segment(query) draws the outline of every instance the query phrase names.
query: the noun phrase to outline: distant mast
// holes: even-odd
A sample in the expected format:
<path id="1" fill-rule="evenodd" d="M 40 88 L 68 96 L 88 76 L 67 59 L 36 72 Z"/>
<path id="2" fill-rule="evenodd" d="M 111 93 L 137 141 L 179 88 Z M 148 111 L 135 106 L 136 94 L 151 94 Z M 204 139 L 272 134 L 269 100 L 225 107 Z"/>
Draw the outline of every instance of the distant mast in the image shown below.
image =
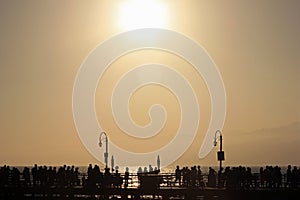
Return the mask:
<path id="1" fill-rule="evenodd" d="M 111 166 L 113 172 L 114 170 L 114 158 L 112 154 L 111 161 Z"/>
<path id="2" fill-rule="evenodd" d="M 158 154 L 157 161 L 157 165 L 159 171 L 160 169 L 160 158 Z"/>

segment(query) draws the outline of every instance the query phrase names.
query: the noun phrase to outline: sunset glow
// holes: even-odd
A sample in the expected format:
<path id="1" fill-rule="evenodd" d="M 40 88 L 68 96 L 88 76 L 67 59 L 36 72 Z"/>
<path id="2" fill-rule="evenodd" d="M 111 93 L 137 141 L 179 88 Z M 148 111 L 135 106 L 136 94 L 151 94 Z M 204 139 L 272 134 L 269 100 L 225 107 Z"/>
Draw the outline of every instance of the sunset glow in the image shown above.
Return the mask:
<path id="1" fill-rule="evenodd" d="M 167 9 L 166 5 L 159 1 L 155 0 L 147 0 L 143 1 L 139 0 L 133 0 L 129 1 L 124 2 L 126 3 L 120 4 L 120 13 L 119 22 L 121 27 L 126 29 L 127 30 L 139 28 L 143 28 L 156 27 L 165 28 L 167 25 Z"/>
<path id="2" fill-rule="evenodd" d="M 182 155 L 169 167 L 198 165 L 205 166 L 215 166 L 219 164 L 216 156 L 221 142 L 204 158 L 199 158 L 198 153 L 211 124 L 215 123 L 211 116 L 220 116 L 220 112 L 215 112 L 211 96 L 220 93 L 208 86 L 216 83 L 216 79 L 206 75 L 214 69 L 202 63 L 200 73 L 189 60 L 193 55 L 203 61 L 200 53 L 176 38 L 170 39 L 169 35 L 160 34 L 154 39 L 167 41 L 170 46 L 162 48 L 162 41 L 150 44 L 150 36 L 138 34 L 109 43 L 116 35 L 146 30 L 154 34 L 153 29 L 161 29 L 175 32 L 203 47 L 218 68 L 218 73 L 223 80 L 226 93 L 226 115 L 224 126 L 220 130 L 223 136 L 224 166 L 263 166 L 270 165 L 287 166 L 288 164 L 300 166 L 300 89 L 300 22 L 300 1 L 289 1 L 259 0 L 245 1 L 151 0 L 66 1 L 0 1 L 0 41 L 1 45 L 0 62 L 0 122 L 0 165 L 20 166 L 45 165 L 59 166 L 64 165 L 86 166 L 91 163 L 104 168 L 97 156 L 103 158 L 105 148 L 98 145 L 99 133 L 105 131 L 111 142 L 127 151 L 138 153 L 146 153 L 158 151 L 171 143 L 176 136 L 184 122 L 195 124 L 193 120 L 199 119 L 197 133 L 187 130 L 182 141 L 195 138 Z M 83 114 L 83 123 L 78 123 L 74 120 L 73 101 L 74 86 L 80 72 L 86 72 L 90 76 L 77 84 L 84 93 L 78 97 L 89 96 L 86 103 L 79 98 L 75 98 L 93 121 L 93 127 L 84 123 L 92 121 Z M 189 92 L 185 88 L 193 88 L 195 95 L 187 99 L 198 101 L 199 113 L 196 117 L 189 112 L 184 112 L 187 118 L 181 117 L 183 112 L 182 105 L 192 106 L 191 112 L 198 108 L 191 103 L 183 104 L 177 96 L 181 92 Z M 96 157 L 85 147 L 77 129 L 78 124 L 90 135 Z M 115 166 L 121 167 L 121 159 L 126 159 L 126 166 L 133 165 L 128 159 L 112 150 L 113 146 L 109 145 L 109 159 L 114 156 Z M 133 135 L 120 119 L 130 120 L 137 130 Z M 135 127 L 146 127 L 157 121 L 152 132 L 143 132 Z M 95 63 L 89 68 L 80 68 L 90 55 L 97 55 L 87 64 Z M 163 65 L 167 67 L 153 66 L 151 72 L 141 66 L 150 64 Z M 158 155 L 144 159 L 154 166 Z M 178 90 L 170 90 L 168 82 L 179 85 Z M 92 54 L 99 45 L 103 47 L 101 54 Z M 160 155 L 162 168 L 167 156 Z M 99 67 L 103 67 L 102 71 L 91 72 Z M 180 76 L 188 87 L 183 87 Z M 216 102 L 225 102 L 216 97 Z M 92 92 L 86 93 L 92 85 Z M 213 130 L 209 133 L 215 134 L 217 130 Z M 171 153 L 178 150 L 177 145 Z M 97 131 L 98 125 L 103 129 Z M 128 86 L 128 90 L 122 87 Z"/>

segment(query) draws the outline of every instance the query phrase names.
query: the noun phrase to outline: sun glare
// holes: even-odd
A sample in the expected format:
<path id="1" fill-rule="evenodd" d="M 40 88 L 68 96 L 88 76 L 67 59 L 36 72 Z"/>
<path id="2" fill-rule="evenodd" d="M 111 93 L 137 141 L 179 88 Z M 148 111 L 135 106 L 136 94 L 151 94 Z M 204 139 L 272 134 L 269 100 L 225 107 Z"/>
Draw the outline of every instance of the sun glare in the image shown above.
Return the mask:
<path id="1" fill-rule="evenodd" d="M 120 26 L 128 30 L 140 28 L 166 28 L 167 22 L 167 10 L 166 5 L 161 2 L 157 0 L 129 0 L 120 5 L 120 19 L 119 17 Z"/>

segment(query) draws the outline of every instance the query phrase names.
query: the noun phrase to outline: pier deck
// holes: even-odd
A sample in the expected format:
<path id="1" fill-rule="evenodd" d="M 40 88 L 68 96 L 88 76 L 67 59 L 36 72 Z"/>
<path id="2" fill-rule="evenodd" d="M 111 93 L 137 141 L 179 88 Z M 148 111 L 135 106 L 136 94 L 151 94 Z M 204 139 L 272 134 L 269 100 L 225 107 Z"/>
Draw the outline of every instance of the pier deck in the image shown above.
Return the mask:
<path id="1" fill-rule="evenodd" d="M 177 187 L 167 188 L 168 187 L 154 189 L 140 188 L 110 188 L 88 187 L 79 186 L 65 187 L 45 187 L 40 186 L 36 187 L 4 187 L 0 188 L 0 199 L 218 199 L 222 200 L 243 199 L 255 200 L 260 199 L 298 199 L 300 195 L 300 189 L 274 188 L 262 188 L 240 189 L 212 188 L 208 187 L 202 189 L 198 188 L 182 188 Z"/>
<path id="2" fill-rule="evenodd" d="M 0 186 L 0 200 L 13 199 L 29 200 L 30 199 L 52 199 L 56 200 L 63 199 L 138 199 L 192 199 L 198 199 L 209 200 L 213 199 L 226 200 L 244 199 L 248 200 L 269 199 L 299 199 L 300 195 L 300 189 L 299 184 L 294 186 L 288 185 L 284 177 L 281 185 L 270 185 L 260 183 L 260 179 L 256 178 L 251 179 L 251 182 L 240 183 L 236 185 L 225 185 L 222 187 L 218 187 L 218 181 L 212 188 L 208 183 L 207 175 L 203 175 L 201 179 L 202 183 L 190 184 L 186 185 L 182 182 L 176 181 L 175 174 L 156 174 L 144 175 L 130 174 L 126 185 L 123 179 L 120 184 L 116 184 L 115 180 L 116 176 L 110 176 L 111 182 L 98 182 L 89 183 L 84 175 L 77 180 L 86 180 L 73 183 L 65 183 L 61 185 L 59 182 L 50 184 L 40 182 L 35 185 L 31 184 L 26 184 L 22 178 L 16 185 L 11 182 Z M 118 178 L 124 178 L 123 173 Z M 258 177 L 254 175 L 253 177 Z"/>

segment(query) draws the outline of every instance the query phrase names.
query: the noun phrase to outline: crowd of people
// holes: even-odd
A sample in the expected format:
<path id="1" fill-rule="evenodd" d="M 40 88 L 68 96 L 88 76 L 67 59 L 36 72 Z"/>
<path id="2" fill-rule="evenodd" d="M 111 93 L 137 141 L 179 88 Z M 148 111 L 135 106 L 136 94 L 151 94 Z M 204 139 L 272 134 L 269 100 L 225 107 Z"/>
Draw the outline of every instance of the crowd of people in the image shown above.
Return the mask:
<path id="1" fill-rule="evenodd" d="M 175 183 L 179 182 L 179 186 L 185 186 L 189 187 L 190 186 L 195 187 L 199 186 L 200 187 L 204 187 L 204 185 L 202 173 L 200 166 L 194 166 L 190 168 L 188 167 L 183 167 L 181 170 L 177 165 L 175 172 Z"/>
<path id="2" fill-rule="evenodd" d="M 9 166 L 5 165 L 0 169 L 0 186 L 5 186 L 9 185 L 18 186 L 47 186 L 58 185 L 63 186 L 76 185 L 80 185 L 79 172 L 79 168 L 77 167 L 64 165 L 58 168 L 50 166 L 38 166 L 36 163 L 31 169 L 28 167 L 24 167 L 22 173 L 18 168 L 14 167 L 11 170 Z"/>
<path id="3" fill-rule="evenodd" d="M 80 173 L 78 167 L 64 165 L 60 167 L 45 166 L 39 166 L 35 164 L 31 169 L 28 167 L 24 167 L 22 173 L 18 168 L 14 167 L 11 170 L 10 166 L 5 165 L 0 168 L 0 187 L 11 186 L 22 187 L 37 186 L 47 186 L 45 187 L 54 186 L 62 187 L 75 186 L 88 186 L 92 187 L 95 186 L 110 187 L 112 186 L 117 187 L 121 187 L 124 178 L 124 187 L 128 186 L 129 173 L 127 170 L 122 178 L 118 170 L 114 170 L 114 174 L 110 172 L 110 168 L 105 168 L 102 173 L 98 165 L 89 165 L 86 173 Z"/>
<path id="4" fill-rule="evenodd" d="M 173 185 L 177 185 L 180 187 L 211 187 L 242 188 L 261 187 L 276 188 L 280 187 L 293 188 L 300 188 L 300 168 L 294 167 L 289 165 L 284 173 L 279 166 L 266 166 L 265 168 L 261 167 L 259 173 L 253 173 L 251 168 L 242 166 L 234 167 L 227 167 L 217 171 L 210 166 L 208 173 L 203 173 L 200 166 L 185 167 L 181 168 L 177 166 L 174 173 L 170 175 L 172 178 Z M 127 188 L 129 183 L 130 176 L 128 167 L 122 175 L 117 169 L 111 170 L 107 167 L 102 171 L 98 165 L 93 166 L 90 164 L 87 169 L 87 173 L 80 173 L 78 167 L 65 165 L 58 167 L 34 165 L 32 168 L 24 167 L 22 171 L 15 167 L 10 167 L 5 165 L 0 168 L 0 187 L 11 186 L 23 187 L 32 186 L 73 186 L 122 187 Z M 150 173 L 154 170 L 150 166 L 149 170 L 138 171 L 138 173 Z"/>
<path id="5" fill-rule="evenodd" d="M 103 173 L 102 171 L 101 173 L 100 167 L 97 165 L 96 164 L 93 168 L 91 164 L 90 163 L 87 172 L 87 177 L 86 179 L 84 175 L 82 178 L 82 185 L 84 186 L 88 186 L 92 187 L 96 186 L 109 187 L 121 187 L 121 186 L 123 182 L 123 178 L 119 172 L 117 168 L 113 174 L 110 170 L 110 168 L 105 168 Z M 126 183 L 124 187 L 127 187 L 128 185 L 128 181 L 127 177 L 129 176 L 124 176 L 125 180 L 126 179 L 125 183 Z M 126 172 L 127 173 L 128 173 L 127 169 Z"/>
<path id="6" fill-rule="evenodd" d="M 282 172 L 280 166 L 266 166 L 265 168 L 261 167 L 259 173 L 253 173 L 251 168 L 242 166 L 221 168 L 221 169 L 217 171 L 210 166 L 207 176 L 207 180 L 205 182 L 203 176 L 200 166 L 194 166 L 190 168 L 184 166 L 181 170 L 177 165 L 175 172 L 175 183 L 178 182 L 180 186 L 197 187 L 202 187 L 206 186 L 211 187 L 241 188 L 246 189 L 252 187 L 275 188 L 283 187 L 288 188 L 300 188 L 300 166 L 298 169 L 295 165 L 292 170 L 292 168 L 289 164 L 286 173 Z"/>

